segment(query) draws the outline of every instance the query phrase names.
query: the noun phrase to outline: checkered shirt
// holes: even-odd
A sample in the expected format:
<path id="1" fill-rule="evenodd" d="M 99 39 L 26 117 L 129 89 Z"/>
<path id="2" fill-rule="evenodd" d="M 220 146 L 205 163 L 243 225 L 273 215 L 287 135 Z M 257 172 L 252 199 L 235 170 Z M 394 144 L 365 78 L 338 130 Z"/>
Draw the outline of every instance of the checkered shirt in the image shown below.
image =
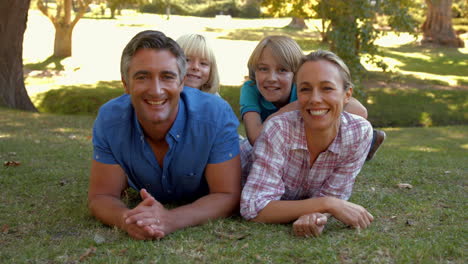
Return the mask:
<path id="1" fill-rule="evenodd" d="M 372 141 L 372 126 L 368 121 L 361 117 L 345 112 L 341 114 L 341 121 L 338 133 L 336 137 L 326 150 L 319 155 L 313 164 L 310 164 L 310 158 L 307 146 L 304 123 L 299 111 L 291 111 L 273 118 L 265 123 L 261 136 L 257 139 L 252 153 L 247 152 L 246 147 L 241 145 L 241 154 L 243 163 L 244 175 L 246 170 L 250 170 L 243 189 L 241 199 L 241 215 L 247 219 L 255 218 L 258 214 L 270 201 L 279 200 L 301 200 L 314 197 L 331 196 L 346 200 L 350 197 L 355 179 L 364 163 Z"/>

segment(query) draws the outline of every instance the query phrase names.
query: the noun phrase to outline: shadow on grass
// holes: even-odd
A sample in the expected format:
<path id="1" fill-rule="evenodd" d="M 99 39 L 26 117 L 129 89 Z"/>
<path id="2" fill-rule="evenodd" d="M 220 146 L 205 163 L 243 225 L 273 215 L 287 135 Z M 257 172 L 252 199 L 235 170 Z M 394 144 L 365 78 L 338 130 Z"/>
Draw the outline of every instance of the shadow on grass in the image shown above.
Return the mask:
<path id="1" fill-rule="evenodd" d="M 419 72 L 423 72 L 438 75 L 454 75 L 462 77 L 468 76 L 468 54 L 464 54 L 458 51 L 458 49 L 452 48 L 442 48 L 444 47 L 431 48 L 420 46 L 416 44 L 410 44 L 392 48 L 381 48 L 382 56 L 394 59 L 400 61 L 403 65 L 399 67 L 401 70 Z"/>
<path id="2" fill-rule="evenodd" d="M 66 86 L 62 88 L 50 90 L 44 93 L 37 95 L 36 101 L 36 105 L 39 111 L 43 112 L 63 114 L 87 114 L 96 115 L 100 106 L 109 100 L 123 94 L 123 89 L 120 81 L 114 81 L 110 82 L 100 82 L 95 85 Z"/>
<path id="3" fill-rule="evenodd" d="M 25 64 L 23 68 L 30 70 L 37 70 L 44 71 L 50 69 L 60 71 L 64 70 L 64 66 L 62 65 L 61 61 L 65 59 L 66 58 L 61 57 L 57 57 L 52 55 L 42 62 L 36 63 Z M 53 68 L 51 68 L 47 67 L 51 64 L 55 64 Z"/>
<path id="4" fill-rule="evenodd" d="M 424 90 L 412 89 L 399 89 L 385 88 L 383 89 L 371 89 L 366 92 L 368 97 L 366 106 L 369 113 L 369 121 L 376 127 L 395 127 L 422 126 L 427 127 L 449 125 L 468 125 L 468 93 L 465 91 Z"/>

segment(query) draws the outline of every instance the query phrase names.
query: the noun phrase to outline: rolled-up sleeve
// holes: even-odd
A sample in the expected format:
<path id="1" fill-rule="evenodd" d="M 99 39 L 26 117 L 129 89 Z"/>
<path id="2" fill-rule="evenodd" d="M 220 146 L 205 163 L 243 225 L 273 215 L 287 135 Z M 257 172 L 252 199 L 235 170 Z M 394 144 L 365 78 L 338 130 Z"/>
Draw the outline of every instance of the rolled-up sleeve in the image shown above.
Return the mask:
<path id="1" fill-rule="evenodd" d="M 270 201 L 276 200 L 280 200 L 285 191 L 285 186 L 282 177 L 282 170 L 285 161 L 284 148 L 283 147 L 285 139 L 281 132 L 283 130 L 279 124 L 271 120 L 271 122 L 267 122 L 263 132 L 256 142 L 253 156 L 254 161 L 246 182 L 242 192 L 240 210 L 242 216 L 248 220 L 255 218 L 261 210 L 267 206 Z"/>

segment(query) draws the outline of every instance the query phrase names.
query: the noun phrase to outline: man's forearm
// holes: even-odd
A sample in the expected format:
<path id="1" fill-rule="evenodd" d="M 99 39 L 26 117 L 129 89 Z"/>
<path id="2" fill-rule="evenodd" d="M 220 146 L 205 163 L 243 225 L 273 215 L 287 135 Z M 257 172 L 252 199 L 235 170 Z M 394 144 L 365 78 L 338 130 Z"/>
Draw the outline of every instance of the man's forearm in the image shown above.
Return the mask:
<path id="1" fill-rule="evenodd" d="M 240 196 L 236 194 L 226 193 L 212 193 L 201 198 L 192 203 L 170 210 L 170 216 L 172 221 L 170 229 L 170 233 L 186 227 L 199 225 L 208 221 L 208 220 L 230 216 L 238 208 Z"/>
<path id="2" fill-rule="evenodd" d="M 111 196 L 107 195 L 96 195 L 92 198 L 88 200 L 88 206 L 92 215 L 105 224 L 112 226 L 116 226 L 122 229 L 124 224 L 123 214 L 130 209 L 124 204 L 121 200 Z"/>

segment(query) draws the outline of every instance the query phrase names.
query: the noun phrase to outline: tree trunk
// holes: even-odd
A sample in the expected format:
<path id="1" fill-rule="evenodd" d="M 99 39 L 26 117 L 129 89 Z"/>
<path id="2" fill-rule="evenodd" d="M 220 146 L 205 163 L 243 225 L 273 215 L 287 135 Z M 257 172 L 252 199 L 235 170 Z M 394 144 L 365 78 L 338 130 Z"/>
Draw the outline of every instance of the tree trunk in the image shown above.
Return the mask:
<path id="1" fill-rule="evenodd" d="M 306 29 L 308 28 L 305 22 L 304 18 L 301 18 L 293 17 L 291 21 L 287 27 L 295 29 L 300 29 L 298 30 Z"/>
<path id="2" fill-rule="evenodd" d="M 452 24 L 451 10 L 452 6 L 452 0 L 426 0 L 427 8 L 428 6 L 427 12 L 426 19 L 422 26 L 423 35 L 422 44 L 432 44 L 453 47 L 464 47 L 464 43 L 455 33 Z"/>
<path id="3" fill-rule="evenodd" d="M 72 54 L 72 37 L 73 27 L 69 24 L 56 24 L 55 27 L 54 53 L 52 56 L 61 58 L 70 57 Z"/>
<path id="4" fill-rule="evenodd" d="M 23 48 L 23 38 L 26 27 L 27 18 L 30 0 L 2 0 L 0 3 L 0 76 L 0 106 L 5 106 L 13 108 L 31 111 L 37 111 L 30 99 L 24 85 L 22 54 Z"/>
<path id="5" fill-rule="evenodd" d="M 80 0 L 77 2 L 79 7 L 72 20 L 72 0 L 57 0 L 57 11 L 55 16 L 49 13 L 49 9 L 44 5 L 43 0 L 37 0 L 37 5 L 39 10 L 46 16 L 50 19 L 54 26 L 56 31 L 55 35 L 54 48 L 54 52 L 53 56 L 61 58 L 68 57 L 72 55 L 72 34 L 74 27 L 81 17 L 83 16 L 87 9 L 91 0 Z"/>

